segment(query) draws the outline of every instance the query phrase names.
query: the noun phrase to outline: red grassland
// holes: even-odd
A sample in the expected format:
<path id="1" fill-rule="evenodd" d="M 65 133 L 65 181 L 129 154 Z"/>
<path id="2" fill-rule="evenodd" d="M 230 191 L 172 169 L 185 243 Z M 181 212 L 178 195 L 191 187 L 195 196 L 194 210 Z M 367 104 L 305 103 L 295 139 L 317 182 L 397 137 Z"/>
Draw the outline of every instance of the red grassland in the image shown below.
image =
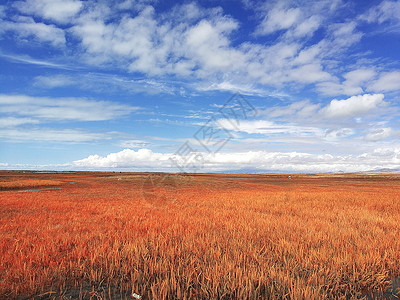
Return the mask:
<path id="1" fill-rule="evenodd" d="M 400 274 L 400 176 L 351 174 L 339 175 L 292 175 L 292 180 L 283 175 L 201 174 L 188 176 L 136 173 L 27 173 L 2 171 L 0 175 L 0 272 L 0 298 L 70 299 L 89 298 L 103 299 L 130 298 L 134 292 L 146 299 L 282 299 L 361 298 L 372 294 L 376 297 L 394 296 Z M 45 188 L 39 191 L 20 192 L 20 190 Z"/>

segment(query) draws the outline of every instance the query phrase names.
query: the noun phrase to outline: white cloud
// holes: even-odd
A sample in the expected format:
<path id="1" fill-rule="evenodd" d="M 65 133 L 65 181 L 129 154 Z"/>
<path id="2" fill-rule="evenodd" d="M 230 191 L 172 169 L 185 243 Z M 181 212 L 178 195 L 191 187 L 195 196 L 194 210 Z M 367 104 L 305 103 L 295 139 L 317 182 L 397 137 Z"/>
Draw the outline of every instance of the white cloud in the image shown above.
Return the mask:
<path id="1" fill-rule="evenodd" d="M 218 124 L 223 128 L 230 130 L 249 133 L 250 134 L 262 134 L 266 135 L 277 134 L 289 135 L 300 136 L 310 136 L 323 135 L 323 130 L 313 127 L 308 127 L 289 124 L 279 124 L 274 122 L 263 120 L 256 120 L 248 121 L 250 120 L 240 121 L 239 126 L 234 126 L 235 122 L 227 119 L 221 119 L 217 120 Z"/>
<path id="2" fill-rule="evenodd" d="M 375 6 L 374 6 L 366 13 L 360 16 L 360 19 L 366 21 L 370 23 L 376 22 L 381 24 L 382 23 L 388 21 L 400 22 L 400 2 L 398 1 L 385 1 L 387 0 L 383 1 L 379 4 Z"/>
<path id="3" fill-rule="evenodd" d="M 58 74 L 59 75 L 47 76 L 38 76 L 34 78 L 34 85 L 44 87 L 51 88 L 69 86 L 77 84 L 79 81 L 69 76 Z"/>
<path id="4" fill-rule="evenodd" d="M 350 86 L 343 84 L 335 82 L 330 82 L 329 81 L 325 82 L 317 83 L 316 87 L 318 91 L 319 92 L 324 95 L 332 96 L 339 95 L 350 95 L 359 94 L 363 92 L 363 89 L 359 86 Z"/>
<path id="5" fill-rule="evenodd" d="M 339 128 L 341 129 L 331 130 L 327 130 L 325 134 L 325 140 L 330 142 L 335 141 L 341 140 L 355 134 L 355 130 L 354 130 L 350 128 Z"/>
<path id="6" fill-rule="evenodd" d="M 313 110 L 314 115 L 305 117 L 303 115 L 299 118 L 298 114 L 301 113 L 302 107 L 297 107 L 300 109 L 295 109 L 289 106 L 286 111 L 282 110 L 280 117 L 292 110 L 294 115 L 290 115 L 294 122 L 282 122 L 278 123 L 264 120 L 240 121 L 239 126 L 233 126 L 231 121 L 227 119 L 218 120 L 219 127 L 232 131 L 241 132 L 249 134 L 261 134 L 265 137 L 264 140 L 271 144 L 284 141 L 291 143 L 298 142 L 302 143 L 317 144 L 327 143 L 328 144 L 340 142 L 355 137 L 358 133 L 356 129 L 345 127 L 342 125 L 338 127 L 331 128 L 332 124 L 326 123 L 324 125 L 324 119 Z M 310 118 L 317 119 L 316 124 L 311 126 L 302 125 L 302 117 L 305 119 Z M 269 115 L 276 113 L 278 111 L 271 111 Z M 242 139 L 240 138 L 235 140 L 240 143 Z M 246 144 L 246 139 L 243 139 L 244 140 Z"/>
<path id="7" fill-rule="evenodd" d="M 289 72 L 289 76 L 293 81 L 303 83 L 312 83 L 327 80 L 331 78 L 332 76 L 328 73 L 322 70 L 322 66 L 318 64 L 307 64 L 293 69 Z"/>
<path id="8" fill-rule="evenodd" d="M 287 29 L 291 27 L 300 19 L 301 11 L 299 8 L 291 8 L 285 7 L 284 1 L 280 1 L 270 10 L 269 10 L 267 14 L 259 26 L 256 32 L 259 34 L 264 35 L 270 34 L 280 30 Z"/>
<path id="9" fill-rule="evenodd" d="M 295 28 L 294 29 L 292 34 L 296 37 L 303 37 L 308 35 L 312 35 L 321 25 L 321 20 L 319 16 L 311 16 L 302 22 Z"/>
<path id="10" fill-rule="evenodd" d="M 309 100 L 302 100 L 304 101 L 299 101 L 283 107 L 281 106 L 271 108 L 266 111 L 267 116 L 271 118 L 275 118 L 284 117 L 288 116 L 293 118 L 294 116 L 302 118 L 307 118 L 311 116 L 313 117 L 316 115 L 317 111 L 320 107 L 320 105 L 311 103 Z"/>
<path id="11" fill-rule="evenodd" d="M 379 128 L 381 129 L 376 129 L 371 131 L 365 136 L 365 140 L 374 142 L 383 140 L 393 135 L 394 131 L 390 128 Z"/>
<path id="12" fill-rule="evenodd" d="M 53 25 L 49 25 L 42 23 L 35 22 L 32 17 L 19 17 L 16 22 L 8 21 L 4 21 L 0 20 L 0 34 L 9 31 L 16 33 L 20 38 L 28 38 L 32 37 L 39 42 L 44 42 L 52 44 L 55 47 L 61 47 L 65 46 L 66 41 L 64 31 L 60 29 Z"/>
<path id="13" fill-rule="evenodd" d="M 135 79 L 130 76 L 121 76 L 112 74 L 91 72 L 91 73 L 80 74 L 78 75 L 56 74 L 48 76 L 38 76 L 34 78 L 33 83 L 35 86 L 43 88 L 56 88 L 60 87 L 73 86 L 83 90 L 89 90 L 98 94 L 113 93 L 117 92 L 121 93 L 125 92 L 130 94 L 134 93 L 145 93 L 153 95 L 162 93 L 171 94 L 181 93 L 183 88 L 182 86 L 176 87 L 176 82 L 170 81 L 147 79 Z"/>
<path id="14" fill-rule="evenodd" d="M 106 19 L 95 16 L 81 16 L 78 23 L 72 29 L 72 33 L 81 39 L 82 45 L 86 50 L 88 61 L 94 64 L 98 64 L 106 62 L 115 62 L 124 64 L 131 71 L 138 71 L 151 74 L 159 74 L 161 69 L 168 73 L 166 60 L 170 52 L 171 33 L 167 24 L 162 28 L 158 28 L 154 13 L 154 9 L 149 6 L 141 11 L 136 17 L 130 17 L 126 16 L 121 18 L 118 23 L 111 23 L 105 24 Z"/>
<path id="15" fill-rule="evenodd" d="M 281 97 L 287 97 L 287 95 L 283 93 L 276 93 L 272 92 L 256 87 L 250 83 L 246 84 L 234 84 L 227 81 L 223 81 L 219 83 L 206 84 L 208 85 L 202 84 L 197 84 L 193 86 L 199 91 L 229 91 L 233 93 L 239 93 L 243 95 L 247 95 L 268 96 L 272 96 L 280 98 Z"/>
<path id="16" fill-rule="evenodd" d="M 35 23 L 31 17 L 15 17 L 10 21 L 2 21 L 5 25 L 0 31 L 11 30 L 28 39 L 34 37 L 38 40 L 52 43 L 55 46 L 65 45 L 65 35 L 79 41 L 83 61 L 96 66 L 116 67 L 134 73 L 139 73 L 160 78 L 166 76 L 193 80 L 197 78 L 198 90 L 232 90 L 249 91 L 256 90 L 254 86 L 264 85 L 275 88 L 295 85 L 299 87 L 317 83 L 318 91 L 328 95 L 351 95 L 364 93 L 364 87 L 371 79 L 360 78 L 366 70 L 351 74 L 341 83 L 333 74 L 337 74 L 337 66 L 346 51 L 361 40 L 363 34 L 357 30 L 357 21 L 333 23 L 337 19 L 338 9 L 345 5 L 339 1 L 315 1 L 311 4 L 304 3 L 300 6 L 296 3 L 288 1 L 267 2 L 258 15 L 262 19 L 258 31 L 259 35 L 281 32 L 268 43 L 257 43 L 250 39 L 244 42 L 238 42 L 237 35 L 243 25 L 230 16 L 225 14 L 220 7 L 204 8 L 194 2 L 182 5 L 178 4 L 162 12 L 158 12 L 150 5 L 153 1 L 121 1 L 117 3 L 70 0 L 28 0 L 16 2 L 15 6 L 25 14 L 38 16 L 59 23 L 68 24 L 69 28 L 64 30 L 44 23 Z M 52 87 L 72 85 L 70 79 L 61 77 L 49 79 L 39 76 L 36 80 L 37 86 Z M 326 33 L 322 39 L 318 38 L 319 42 L 312 44 L 310 38 L 320 28 Z M 118 12 L 121 18 L 114 18 Z"/>
<path id="17" fill-rule="evenodd" d="M 268 1 L 262 6 L 258 5 L 251 7 L 256 11 L 258 15 L 261 13 L 262 19 L 255 31 L 256 35 L 263 35 L 274 34 L 282 30 L 280 39 L 301 39 L 305 40 L 310 37 L 320 28 L 325 26 L 335 14 L 339 8 L 343 7 L 341 0 L 333 1 L 318 1 L 297 3 L 293 1 L 284 1 Z"/>
<path id="18" fill-rule="evenodd" d="M 277 106 L 263 110 L 261 114 L 270 120 L 278 120 L 285 125 L 292 124 L 294 127 L 297 124 L 308 124 L 316 128 L 322 128 L 335 129 L 342 127 L 356 128 L 360 129 L 362 125 L 369 126 L 365 122 L 372 115 L 377 125 L 382 126 L 384 124 L 377 121 L 381 117 L 390 110 L 394 106 L 389 106 L 389 102 L 384 101 L 384 94 L 365 94 L 363 95 L 353 96 L 349 98 L 341 100 L 334 99 L 324 106 L 322 103 L 313 103 L 309 100 L 298 101 L 285 106 Z"/>
<path id="19" fill-rule="evenodd" d="M 244 169 L 250 169 L 261 172 L 268 171 L 309 172 L 333 172 L 344 171 L 348 172 L 361 171 L 367 171 L 379 168 L 399 168 L 400 164 L 400 152 L 399 148 L 379 148 L 367 153 L 363 153 L 358 155 L 349 155 L 345 156 L 326 154 L 321 155 L 302 152 L 281 152 L 253 151 L 210 154 L 206 153 L 196 153 L 204 158 L 204 165 L 200 164 L 196 167 L 202 167 L 200 171 L 224 171 Z M 168 159 L 175 156 L 170 153 L 158 153 L 154 152 L 149 149 L 141 149 L 137 151 L 126 149 L 119 152 L 109 154 L 106 156 L 92 155 L 86 158 L 70 163 L 72 168 L 96 169 L 109 168 L 129 168 L 137 170 L 148 170 L 177 171 Z M 195 169 L 186 168 L 185 171 L 190 172 Z"/>
<path id="20" fill-rule="evenodd" d="M 84 98 L 58 98 L 36 97 L 32 97 L 24 95 L 0 95 L 0 107 L 2 114 L 10 114 L 14 116 L 30 117 L 45 121 L 103 121 L 125 116 L 139 108 L 113 102 L 89 100 Z"/>
<path id="21" fill-rule="evenodd" d="M 338 100 L 334 99 L 324 108 L 319 112 L 329 118 L 354 117 L 362 115 L 372 111 L 377 108 L 386 104 L 383 100 L 385 96 L 382 94 L 363 94 L 365 95 L 353 96 L 344 100 Z"/>
<path id="22" fill-rule="evenodd" d="M 38 124 L 39 122 L 39 121 L 34 119 L 28 118 L 24 118 L 6 117 L 0 117 L 0 128 L 9 127 L 13 127 L 26 124 Z"/>
<path id="23" fill-rule="evenodd" d="M 354 21 L 343 23 L 336 23 L 329 25 L 328 30 L 330 37 L 331 41 L 330 42 L 324 50 L 327 50 L 330 55 L 334 54 L 338 51 L 350 48 L 353 45 L 361 40 L 363 33 L 357 31 L 357 23 Z"/>
<path id="24" fill-rule="evenodd" d="M 19 9 L 22 13 L 35 15 L 43 18 L 49 20 L 54 21 L 60 23 L 66 23 L 70 22 L 73 17 L 79 12 L 83 5 L 81 1 L 77 0 L 28 0 L 24 1 L 18 1 L 14 2 L 14 6 Z"/>
<path id="25" fill-rule="evenodd" d="M 332 76 L 326 71 L 320 59 L 315 58 L 323 52 L 322 47 L 303 48 L 303 42 L 278 42 L 267 46 L 248 42 L 237 45 L 232 44 L 236 32 L 240 27 L 240 23 L 228 16 L 224 15 L 221 8 L 205 9 L 193 3 L 178 6 L 160 16 L 156 14 L 153 7 L 148 6 L 140 10 L 136 16 L 124 16 L 119 21 L 107 22 L 107 16 L 81 14 L 77 23 L 71 28 L 71 33 L 81 40 L 81 44 L 85 50 L 85 58 L 88 62 L 96 65 L 113 63 L 132 72 L 140 72 L 152 76 L 175 75 L 185 78 L 198 78 L 200 89 L 207 85 L 214 89 L 228 90 L 233 86 L 250 86 L 258 83 L 275 86 L 293 82 L 305 84 L 331 80 Z M 297 26 L 292 35 L 305 35 L 307 31 L 311 32 L 317 28 L 320 20 L 319 16 L 307 16 Z M 327 45 L 326 49 L 345 49 Z"/>
<path id="26" fill-rule="evenodd" d="M 0 138 L 9 140 L 22 141 L 37 141 L 56 142 L 79 143 L 91 142 L 101 140 L 107 140 L 112 138 L 109 134 L 99 133 L 93 133 L 81 130 L 75 129 L 62 129 L 40 128 L 25 128 L 21 129 L 17 128 L 8 128 L 6 129 L 0 129 Z"/>
<path id="27" fill-rule="evenodd" d="M 97 155 L 91 155 L 84 159 L 78 160 L 73 162 L 73 165 L 79 167 L 97 168 L 124 167 L 159 167 L 157 168 L 169 167 L 171 163 L 169 160 L 172 156 L 171 154 L 167 154 L 155 153 L 148 149 L 140 149 L 136 151 L 129 149 L 125 149 L 121 151 L 116 153 L 112 153 L 104 157 Z"/>
<path id="28" fill-rule="evenodd" d="M 1 18 L 5 17 L 6 13 L 5 15 L 5 6 L 1 5 L 0 6 L 0 18 Z"/>
<path id="29" fill-rule="evenodd" d="M 117 4 L 117 8 L 120 10 L 140 10 L 144 8 L 149 5 L 153 4 L 157 2 L 157 0 L 126 0 L 122 2 Z"/>
<path id="30" fill-rule="evenodd" d="M 400 71 L 394 71 L 390 72 L 386 72 L 379 75 L 381 76 L 368 87 L 368 90 L 372 91 L 381 92 L 385 92 L 396 91 L 400 90 Z"/>
<path id="31" fill-rule="evenodd" d="M 220 18 L 213 23 L 204 20 L 195 26 L 189 29 L 186 34 L 186 44 L 191 55 L 198 64 L 202 66 L 202 70 L 198 73 L 200 77 L 205 77 L 211 71 L 217 70 L 218 72 L 229 71 L 239 69 L 243 66 L 245 59 L 244 54 L 230 47 L 230 42 L 227 36 L 234 30 L 238 28 L 238 23 L 228 18 Z"/>
<path id="32" fill-rule="evenodd" d="M 169 21 L 157 19 L 154 8 L 147 6 L 134 17 L 125 16 L 118 22 L 106 24 L 104 19 L 81 16 L 78 23 L 72 29 L 72 33 L 82 40 L 82 46 L 86 49 L 88 62 L 95 64 L 112 62 L 125 65 L 130 72 L 140 72 L 152 75 L 176 74 L 180 76 L 189 76 L 194 74 L 198 77 L 204 78 L 214 73 L 237 70 L 242 67 L 245 61 L 245 55 L 240 51 L 230 46 L 229 34 L 238 27 L 238 23 L 231 18 L 223 16 L 218 9 L 205 10 L 194 4 L 188 4 L 175 9 L 169 13 L 175 16 L 178 10 L 182 13 L 176 18 Z M 208 11 L 208 18 L 197 19 L 202 16 Z"/>
<path id="33" fill-rule="evenodd" d="M 287 137 L 296 138 L 303 138 L 315 144 L 331 144 L 342 145 L 351 143 L 360 144 L 364 141 L 382 140 L 393 135 L 394 130 L 382 129 L 388 122 L 387 118 L 377 121 L 382 117 L 390 110 L 389 103 L 384 101 L 384 94 L 365 94 L 363 95 L 355 96 L 342 100 L 333 100 L 324 106 L 321 103 L 315 104 L 308 100 L 298 101 L 286 106 L 278 106 L 266 109 L 260 113 L 267 120 L 249 121 L 241 122 L 240 131 L 248 133 L 259 133 L 268 135 L 268 142 L 274 140 Z M 364 132 L 365 127 L 379 128 L 366 133 Z M 231 130 L 233 130 L 226 121 L 221 124 Z M 375 121 L 371 121 L 371 115 Z M 276 135 L 270 135 L 276 132 Z"/>
<path id="34" fill-rule="evenodd" d="M 376 72 L 372 69 L 357 69 L 344 74 L 343 77 L 347 80 L 344 82 L 348 82 L 345 84 L 350 86 L 355 85 L 362 83 L 368 82 L 370 80 L 375 76 Z"/>
<path id="35" fill-rule="evenodd" d="M 50 68 L 63 69 L 70 69 L 68 66 L 51 62 L 42 60 L 35 59 L 31 57 L 23 55 L 11 55 L 5 54 L 0 52 L 0 57 L 2 57 L 12 61 L 27 64 L 31 64 Z"/>
<path id="36" fill-rule="evenodd" d="M 277 2 L 264 8 L 265 19 L 259 29 L 264 34 L 285 30 L 281 38 L 267 45 L 250 42 L 235 44 L 237 32 L 241 24 L 230 16 L 226 15 L 220 7 L 206 9 L 194 3 L 173 6 L 170 10 L 159 13 L 145 1 L 135 2 L 130 1 L 120 2 L 116 4 L 87 2 L 82 10 L 80 1 L 72 0 L 64 2 L 67 13 L 64 20 L 55 7 L 60 0 L 28 0 L 15 5 L 25 13 L 36 15 L 59 22 L 73 21 L 66 33 L 79 40 L 83 53 L 83 58 L 87 63 L 95 65 L 113 65 L 131 72 L 137 72 L 152 76 L 176 76 L 180 78 L 197 79 L 199 90 L 208 86 L 210 90 L 230 90 L 242 86 L 241 91 L 252 90 L 259 84 L 276 87 L 296 83 L 300 86 L 324 81 L 334 82 L 335 79 L 326 68 L 325 59 L 336 59 L 337 53 L 343 52 L 360 39 L 361 35 L 356 29 L 356 22 L 336 24 L 327 27 L 324 18 L 329 18 L 339 6 L 337 1 L 332 2 L 321 1 L 300 7 L 288 2 Z M 35 83 L 40 86 L 53 87 L 71 85 L 68 79 L 59 77 L 50 79 L 39 77 Z M 310 37 L 322 26 L 328 30 L 327 36 L 317 44 L 308 46 L 306 36 Z M 115 9 L 132 10 L 130 14 L 124 14 L 118 19 L 112 17 Z M 53 45 L 65 43 L 64 31 L 58 28 L 52 27 L 62 33 L 63 41 L 52 38 Z M 15 26 L 21 26 L 18 20 Z"/>
<path id="37" fill-rule="evenodd" d="M 364 92 L 364 87 L 369 86 L 372 79 L 376 76 L 376 72 L 372 69 L 361 68 L 348 72 L 343 75 L 344 81 L 340 83 L 330 81 L 318 83 L 316 84 L 317 90 L 323 94 L 332 96 L 337 95 L 351 95 L 360 94 Z"/>
<path id="38" fill-rule="evenodd" d="M 124 148 L 142 148 L 148 146 L 149 144 L 148 142 L 141 140 L 122 140 L 119 145 Z"/>

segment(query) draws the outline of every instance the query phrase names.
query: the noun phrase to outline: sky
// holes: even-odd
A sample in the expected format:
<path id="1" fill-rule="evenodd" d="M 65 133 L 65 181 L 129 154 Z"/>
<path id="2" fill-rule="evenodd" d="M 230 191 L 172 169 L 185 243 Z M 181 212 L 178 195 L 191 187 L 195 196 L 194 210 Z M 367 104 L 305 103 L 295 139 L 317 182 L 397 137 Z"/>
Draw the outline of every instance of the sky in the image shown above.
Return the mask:
<path id="1" fill-rule="evenodd" d="M 382 169 L 400 169 L 400 1 L 345 1 L 335 0 L 305 1 L 209 0 L 205 1 L 121 0 L 114 1 L 46 0 L 0 1 L 0 169 L 196 172 L 361 172 Z"/>

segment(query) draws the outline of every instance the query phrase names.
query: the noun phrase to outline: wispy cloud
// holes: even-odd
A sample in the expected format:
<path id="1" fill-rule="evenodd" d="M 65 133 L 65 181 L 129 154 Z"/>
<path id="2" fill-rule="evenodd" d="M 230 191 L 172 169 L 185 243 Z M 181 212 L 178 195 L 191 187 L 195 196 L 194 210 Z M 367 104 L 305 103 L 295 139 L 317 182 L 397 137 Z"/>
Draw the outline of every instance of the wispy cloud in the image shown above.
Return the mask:
<path id="1" fill-rule="evenodd" d="M 25 118 L 7 117 L 0 117 L 0 128 L 14 127 L 16 126 L 28 124 L 38 124 L 39 122 L 40 121 L 30 118 Z"/>
<path id="2" fill-rule="evenodd" d="M 13 55 L 2 53 L 0 49 L 0 57 L 4 58 L 11 61 L 16 62 L 35 65 L 45 67 L 59 69 L 63 69 L 68 70 L 72 68 L 69 66 L 52 62 L 38 59 L 35 59 L 26 55 L 17 55 L 13 54 Z"/>
<path id="3" fill-rule="evenodd" d="M 102 133 L 97 133 L 89 132 L 85 130 L 75 129 L 55 129 L 49 128 L 37 127 L 35 128 L 14 128 L 0 129 L 0 138 L 2 139 L 14 141 L 31 141 L 62 143 L 81 143 L 98 141 L 103 140 L 109 140 L 112 138 L 112 134 Z"/>
<path id="4" fill-rule="evenodd" d="M 379 77 L 376 81 L 372 82 L 370 86 L 369 85 L 368 90 L 372 91 L 383 92 L 387 92 L 396 91 L 400 90 L 400 71 L 393 71 L 391 72 L 387 72 L 381 73 Z"/>
<path id="5" fill-rule="evenodd" d="M 123 148 L 143 148 L 149 145 L 149 143 L 145 141 L 141 140 L 136 140 L 137 139 L 133 140 L 122 140 L 119 145 Z"/>
<path id="6" fill-rule="evenodd" d="M 38 76 L 34 78 L 33 85 L 41 88 L 50 89 L 62 87 L 73 86 L 82 90 L 88 90 L 100 94 L 117 92 L 130 94 L 134 93 L 159 94 L 180 94 L 186 90 L 182 87 L 178 88 L 184 83 L 178 81 L 170 80 L 139 78 L 135 78 L 114 74 L 110 74 L 95 72 L 83 73 L 56 74 L 49 76 Z"/>
<path id="7" fill-rule="evenodd" d="M 23 95 L 0 95 L 0 107 L 3 115 L 9 114 L 14 116 L 31 117 L 43 121 L 101 121 L 114 119 L 115 118 L 125 116 L 135 111 L 139 108 L 123 104 L 118 104 L 114 102 L 100 101 L 91 100 L 83 98 L 60 98 L 34 97 Z"/>
<path id="8" fill-rule="evenodd" d="M 389 22 L 396 26 L 400 31 L 400 3 L 397 1 L 388 1 L 386 0 L 372 7 L 365 13 L 360 16 L 359 19 L 370 23 L 377 23 L 381 24 L 385 22 Z"/>

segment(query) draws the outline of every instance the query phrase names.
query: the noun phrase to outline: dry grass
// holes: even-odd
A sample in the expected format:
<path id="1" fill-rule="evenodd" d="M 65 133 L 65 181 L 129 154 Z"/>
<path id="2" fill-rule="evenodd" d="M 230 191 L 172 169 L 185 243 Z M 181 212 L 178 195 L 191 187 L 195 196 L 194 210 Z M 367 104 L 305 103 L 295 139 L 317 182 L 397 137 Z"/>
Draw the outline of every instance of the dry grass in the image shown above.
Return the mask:
<path id="1" fill-rule="evenodd" d="M 373 177 L 356 175 L 336 176 L 293 176 L 291 181 L 285 176 L 257 176 L 231 175 L 170 176 L 161 184 L 150 184 L 144 174 L 53 174 L 51 180 L 43 174 L 38 180 L 76 181 L 60 190 L 21 193 L 0 193 L 0 298 L 101 298 L 105 299 L 128 298 L 133 291 L 146 299 L 293 299 L 358 298 L 372 291 L 383 291 L 388 289 L 391 279 L 400 276 L 400 177 Z M 152 182 L 157 182 L 161 177 L 154 177 Z"/>
<path id="2" fill-rule="evenodd" d="M 39 188 L 53 186 L 51 187 L 58 186 L 59 186 L 63 184 L 63 182 L 55 180 L 35 179 L 21 179 L 23 180 L 4 181 L 0 181 L 0 191 L 3 190 L 17 190 L 33 188 Z"/>

